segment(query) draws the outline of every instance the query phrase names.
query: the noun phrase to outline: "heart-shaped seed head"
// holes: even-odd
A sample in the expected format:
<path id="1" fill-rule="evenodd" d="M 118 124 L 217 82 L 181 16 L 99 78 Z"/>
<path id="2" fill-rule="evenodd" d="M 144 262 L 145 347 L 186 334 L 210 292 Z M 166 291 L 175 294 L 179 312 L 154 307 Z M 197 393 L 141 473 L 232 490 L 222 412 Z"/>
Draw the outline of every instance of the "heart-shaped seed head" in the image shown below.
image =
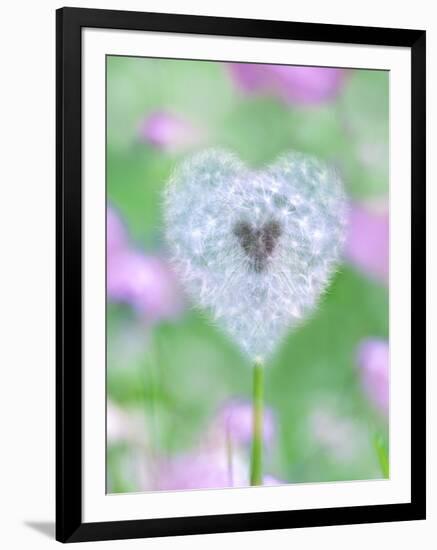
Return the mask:
<path id="1" fill-rule="evenodd" d="M 207 150 L 182 163 L 173 175 L 166 190 L 165 204 L 166 230 L 174 267 L 195 304 L 209 311 L 214 320 L 226 331 L 253 360 L 265 360 L 275 349 L 285 333 L 308 315 L 315 306 L 318 298 L 328 284 L 339 260 L 344 241 L 346 221 L 346 201 L 342 185 L 335 170 L 308 156 L 292 153 L 283 156 L 276 163 L 262 171 L 250 171 L 232 154 L 219 150 Z"/>

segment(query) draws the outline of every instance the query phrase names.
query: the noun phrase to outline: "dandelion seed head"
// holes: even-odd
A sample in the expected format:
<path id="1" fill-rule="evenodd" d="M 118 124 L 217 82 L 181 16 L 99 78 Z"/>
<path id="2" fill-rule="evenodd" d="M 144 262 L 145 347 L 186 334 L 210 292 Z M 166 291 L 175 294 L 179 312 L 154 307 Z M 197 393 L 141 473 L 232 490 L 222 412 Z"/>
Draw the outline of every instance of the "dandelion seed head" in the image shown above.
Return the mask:
<path id="1" fill-rule="evenodd" d="M 203 309 L 207 309 L 220 327 L 232 337 L 252 360 L 257 357 L 265 360 L 275 349 L 285 334 L 305 318 L 315 306 L 320 295 L 327 286 L 339 260 L 345 238 L 346 218 L 346 201 L 341 181 L 333 169 L 313 158 L 295 153 L 285 155 L 263 171 L 252 171 L 233 155 L 223 150 L 206 150 L 183 162 L 173 175 L 166 189 L 165 202 L 167 240 L 173 253 L 172 261 L 193 301 Z"/>

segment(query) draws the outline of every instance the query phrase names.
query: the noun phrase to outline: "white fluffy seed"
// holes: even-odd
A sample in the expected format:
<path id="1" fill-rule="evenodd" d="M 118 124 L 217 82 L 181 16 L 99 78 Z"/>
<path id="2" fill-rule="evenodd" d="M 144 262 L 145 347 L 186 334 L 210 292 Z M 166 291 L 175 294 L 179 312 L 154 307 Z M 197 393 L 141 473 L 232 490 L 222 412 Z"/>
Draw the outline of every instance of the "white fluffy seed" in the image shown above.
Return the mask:
<path id="1" fill-rule="evenodd" d="M 207 150 L 182 163 L 173 175 L 166 189 L 165 200 L 166 234 L 172 253 L 172 262 L 193 302 L 198 306 L 209 311 L 215 322 L 230 335 L 250 358 L 261 357 L 265 360 L 275 349 L 285 334 L 313 310 L 320 295 L 327 286 L 339 260 L 344 241 L 347 215 L 344 189 L 335 170 L 313 158 L 297 153 L 286 154 L 264 171 L 253 171 L 244 166 L 234 155 L 222 150 Z"/>

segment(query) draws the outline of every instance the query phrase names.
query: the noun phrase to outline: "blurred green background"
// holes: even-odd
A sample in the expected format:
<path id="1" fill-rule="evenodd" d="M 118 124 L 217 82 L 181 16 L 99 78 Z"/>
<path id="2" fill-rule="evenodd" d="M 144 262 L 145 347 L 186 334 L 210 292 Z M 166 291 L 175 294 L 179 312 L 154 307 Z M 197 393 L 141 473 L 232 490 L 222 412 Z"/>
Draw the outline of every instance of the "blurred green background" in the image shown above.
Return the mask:
<path id="1" fill-rule="evenodd" d="M 245 94 L 237 87 L 224 63 L 118 57 L 107 57 L 107 199 L 125 225 L 133 246 L 148 255 L 166 256 L 163 234 L 162 191 L 175 165 L 193 150 L 215 145 L 232 149 L 252 167 L 271 162 L 281 153 L 290 150 L 304 151 L 338 164 L 352 202 L 384 200 L 388 193 L 388 73 L 368 70 L 349 71 L 337 97 L 314 106 L 290 104 L 270 93 Z M 285 482 L 310 482 L 377 478 L 382 476 L 374 437 L 387 441 L 387 419 L 377 411 L 364 393 L 356 363 L 356 349 L 361 340 L 370 337 L 388 339 L 388 286 L 344 262 L 314 315 L 300 328 L 289 335 L 266 370 L 265 402 L 275 414 L 278 432 L 264 462 L 268 473 Z M 177 318 L 146 322 L 129 304 L 107 300 L 107 367 L 108 419 L 107 492 L 142 491 L 152 489 L 156 464 L 197 448 L 221 404 L 234 397 L 251 399 L 251 369 L 237 347 L 188 304 Z M 171 151 L 142 139 L 138 132 L 142 121 L 154 112 L 177 113 L 199 130 L 197 142 Z"/>

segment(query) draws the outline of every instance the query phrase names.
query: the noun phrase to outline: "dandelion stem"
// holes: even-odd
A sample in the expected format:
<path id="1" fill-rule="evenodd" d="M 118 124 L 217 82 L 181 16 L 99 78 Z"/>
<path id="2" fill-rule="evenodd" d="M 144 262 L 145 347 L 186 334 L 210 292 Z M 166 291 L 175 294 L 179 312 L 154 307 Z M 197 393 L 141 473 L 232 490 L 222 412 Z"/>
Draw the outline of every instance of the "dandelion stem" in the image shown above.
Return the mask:
<path id="1" fill-rule="evenodd" d="M 251 468 L 250 482 L 252 486 L 258 485 L 262 485 L 262 464 L 263 442 L 263 399 L 264 387 L 263 389 L 264 368 L 262 363 L 258 361 L 254 363 L 253 374 L 253 401 L 252 406 L 253 416 L 252 439 Z"/>

